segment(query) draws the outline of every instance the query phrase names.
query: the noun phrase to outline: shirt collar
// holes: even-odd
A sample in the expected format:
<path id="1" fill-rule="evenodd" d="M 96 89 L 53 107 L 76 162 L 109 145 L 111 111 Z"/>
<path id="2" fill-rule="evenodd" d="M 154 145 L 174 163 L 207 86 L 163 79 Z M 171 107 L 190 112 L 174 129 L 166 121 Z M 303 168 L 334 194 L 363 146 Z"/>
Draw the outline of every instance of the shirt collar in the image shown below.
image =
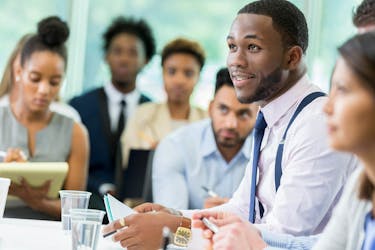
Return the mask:
<path id="1" fill-rule="evenodd" d="M 296 102 L 301 99 L 301 98 L 311 86 L 307 74 L 305 74 L 295 85 L 286 92 L 260 109 L 263 113 L 266 123 L 269 128 L 273 126 L 278 120 L 286 114 L 289 109 L 293 107 Z"/>
<path id="2" fill-rule="evenodd" d="M 202 138 L 201 148 L 202 156 L 206 157 L 212 154 L 216 153 L 220 154 L 219 150 L 218 150 L 213 130 L 212 125 L 211 119 L 208 119 L 208 125 L 205 129 Z M 242 147 L 239 152 L 240 153 L 248 160 L 250 160 L 250 156 L 252 139 L 252 133 L 250 133 L 247 137 Z M 235 157 L 239 154 L 237 152 L 237 154 Z"/>
<path id="3" fill-rule="evenodd" d="M 112 103 L 113 104 L 117 104 L 121 102 L 121 100 L 125 100 L 128 103 L 133 102 L 134 100 L 138 101 L 140 94 L 138 90 L 136 89 L 132 91 L 129 93 L 125 94 L 119 91 L 115 88 L 111 82 L 107 82 L 109 83 L 105 84 L 104 89 L 108 97 L 108 102 Z"/>

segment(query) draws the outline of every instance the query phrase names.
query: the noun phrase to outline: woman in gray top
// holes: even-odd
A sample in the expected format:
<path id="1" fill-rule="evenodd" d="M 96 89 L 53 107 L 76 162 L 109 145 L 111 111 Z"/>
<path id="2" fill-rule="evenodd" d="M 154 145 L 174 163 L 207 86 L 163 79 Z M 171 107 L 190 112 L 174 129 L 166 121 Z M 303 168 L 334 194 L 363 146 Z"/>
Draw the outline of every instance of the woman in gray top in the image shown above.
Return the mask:
<path id="1" fill-rule="evenodd" d="M 205 217 L 212 217 L 213 222 L 220 227 L 219 232 L 213 236 L 212 232 L 205 230 L 204 235 L 213 241 L 213 249 L 251 249 L 255 250 L 262 249 L 304 249 L 325 250 L 375 250 L 375 136 L 375 32 L 355 36 L 339 48 L 340 56 L 337 62 L 332 77 L 332 89 L 325 109 L 328 119 L 327 125 L 329 133 L 330 146 L 337 150 L 349 152 L 355 154 L 361 162 L 364 168 L 358 170 L 353 174 L 339 203 L 335 209 L 333 216 L 322 234 L 318 237 L 295 237 L 287 235 L 275 234 L 268 231 L 259 232 L 252 224 L 242 221 L 236 216 L 218 212 L 203 211 L 194 215 L 195 226 L 207 229 L 198 219 Z M 316 202 L 325 202 L 318 199 Z"/>
<path id="2" fill-rule="evenodd" d="M 68 173 L 64 183 L 64 189 L 79 190 L 84 190 L 86 186 L 88 153 L 88 139 L 86 130 L 83 126 L 64 116 L 51 111 L 49 107 L 58 94 L 66 70 L 67 54 L 65 43 L 69 34 L 69 30 L 65 22 L 57 17 L 49 17 L 39 22 L 37 34 L 32 35 L 26 42 L 21 52 L 21 62 L 19 67 L 15 69 L 15 83 L 19 92 L 18 99 L 11 103 L 10 107 L 0 108 L 0 150 L 8 152 L 4 158 L 5 162 L 30 160 L 31 161 L 66 161 L 69 165 Z M 55 218 L 59 218 L 61 213 L 59 199 L 50 199 L 46 196 L 49 186 L 48 181 L 40 187 L 32 187 L 25 181 L 21 181 L 21 184 L 12 183 L 9 190 L 9 194 L 19 197 L 32 211 Z M 21 217 L 29 217 L 29 214 L 22 214 Z M 30 215 L 33 219 L 35 216 Z"/>

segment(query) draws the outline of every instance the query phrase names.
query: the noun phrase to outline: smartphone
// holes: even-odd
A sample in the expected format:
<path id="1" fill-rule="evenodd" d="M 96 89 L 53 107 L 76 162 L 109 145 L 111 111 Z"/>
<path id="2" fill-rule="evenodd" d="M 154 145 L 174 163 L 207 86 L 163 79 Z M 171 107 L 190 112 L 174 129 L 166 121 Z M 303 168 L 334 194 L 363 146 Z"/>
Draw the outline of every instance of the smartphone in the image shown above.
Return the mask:
<path id="1" fill-rule="evenodd" d="M 210 229 L 213 233 L 217 233 L 219 230 L 220 229 L 216 226 L 218 225 L 216 225 L 208 219 L 206 218 L 202 218 L 202 221 L 206 227 Z"/>

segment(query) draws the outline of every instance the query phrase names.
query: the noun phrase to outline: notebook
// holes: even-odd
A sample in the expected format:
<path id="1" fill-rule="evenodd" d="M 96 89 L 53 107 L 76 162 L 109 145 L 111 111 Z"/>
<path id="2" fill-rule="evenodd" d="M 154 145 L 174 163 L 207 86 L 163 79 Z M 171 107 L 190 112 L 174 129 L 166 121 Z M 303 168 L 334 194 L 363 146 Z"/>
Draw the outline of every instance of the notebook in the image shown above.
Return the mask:
<path id="1" fill-rule="evenodd" d="M 132 214 L 136 213 L 136 211 L 135 211 L 123 203 L 118 200 L 110 194 L 106 194 L 105 196 L 104 194 L 104 202 L 109 222 L 125 217 Z"/>
<path id="2" fill-rule="evenodd" d="M 0 163 L 0 177 L 9 178 L 13 182 L 19 184 L 21 177 L 25 178 L 30 185 L 35 186 L 40 186 L 46 182 L 47 180 L 51 180 L 51 184 L 50 189 L 47 195 L 50 198 L 58 198 L 58 192 L 62 187 L 68 171 L 68 164 L 65 162 L 30 162 L 20 163 L 13 162 L 9 163 Z"/>

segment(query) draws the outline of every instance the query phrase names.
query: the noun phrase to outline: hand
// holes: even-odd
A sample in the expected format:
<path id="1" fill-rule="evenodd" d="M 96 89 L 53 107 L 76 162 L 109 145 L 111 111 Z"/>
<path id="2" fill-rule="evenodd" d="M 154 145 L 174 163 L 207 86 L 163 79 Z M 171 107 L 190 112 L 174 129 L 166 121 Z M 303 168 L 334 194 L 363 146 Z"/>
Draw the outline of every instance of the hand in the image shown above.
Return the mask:
<path id="1" fill-rule="evenodd" d="M 209 240 L 212 245 L 212 249 L 218 249 L 247 250 L 245 249 L 254 250 L 259 250 L 263 249 L 268 246 L 263 240 L 259 231 L 250 223 L 246 221 L 241 220 L 238 216 L 228 213 L 223 212 L 207 211 L 203 211 L 197 213 L 193 215 L 193 227 L 203 228 L 203 237 Z M 200 219 L 204 217 L 208 218 L 219 227 L 219 232 L 215 235 L 208 229 L 204 225 L 200 220 Z"/>
<path id="2" fill-rule="evenodd" d="M 204 202 L 204 207 L 205 209 L 210 208 L 221 205 L 229 201 L 229 198 L 215 197 L 211 197 L 207 198 Z"/>
<path id="3" fill-rule="evenodd" d="M 51 183 L 51 179 L 42 184 L 41 186 L 37 187 L 33 187 L 23 178 L 22 178 L 19 185 L 13 182 L 12 182 L 9 188 L 9 194 L 12 195 L 19 197 L 22 200 L 29 206 L 33 209 L 39 211 L 40 209 L 41 202 L 43 199 L 47 199 L 47 195 L 49 191 Z"/>
<path id="4" fill-rule="evenodd" d="M 9 148 L 7 151 L 7 153 L 4 158 L 4 162 L 26 162 L 27 160 L 27 158 L 25 154 L 21 149 L 15 148 Z"/>
<path id="5" fill-rule="evenodd" d="M 133 208 L 136 212 L 141 213 L 156 212 L 160 212 L 167 213 L 173 215 L 177 215 L 182 216 L 182 213 L 176 210 L 169 208 L 163 206 L 155 203 L 144 203 L 140 205 Z"/>
<path id="6" fill-rule="evenodd" d="M 129 250 L 146 249 L 159 249 L 161 245 L 162 241 L 162 227 L 167 226 L 174 232 L 181 221 L 181 217 L 176 216 L 161 212 L 152 212 L 150 213 L 142 213 L 134 214 L 127 216 L 125 219 L 124 217 L 125 227 L 122 226 L 119 220 L 113 222 L 104 227 L 103 234 L 105 234 L 117 230 L 117 232 L 112 237 L 113 241 L 120 242 L 121 246 Z"/>

